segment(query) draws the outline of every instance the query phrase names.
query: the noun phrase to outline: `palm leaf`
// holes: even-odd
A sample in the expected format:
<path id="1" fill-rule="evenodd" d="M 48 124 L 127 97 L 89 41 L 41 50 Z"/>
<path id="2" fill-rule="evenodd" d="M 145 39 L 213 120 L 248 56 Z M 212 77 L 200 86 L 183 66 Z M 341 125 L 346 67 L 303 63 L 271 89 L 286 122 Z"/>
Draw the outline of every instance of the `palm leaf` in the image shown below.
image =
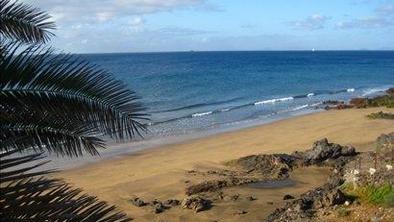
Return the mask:
<path id="1" fill-rule="evenodd" d="M 74 189 L 64 182 L 57 179 L 49 179 L 42 176 L 53 171 L 40 171 L 35 169 L 45 163 L 40 163 L 36 164 L 35 162 L 43 158 L 42 153 L 28 155 L 15 157 L 12 155 L 17 151 L 10 151 L 0 154 L 1 163 L 0 168 L 0 175 L 1 179 L 0 184 L 0 217 L 2 221 L 85 221 L 120 222 L 131 221 L 123 213 L 117 212 L 113 206 L 109 206 L 104 202 L 98 201 L 96 197 L 89 196 L 81 193 L 80 189 Z M 35 170 L 34 173 L 29 171 Z"/>
<path id="2" fill-rule="evenodd" d="M 44 42 L 48 41 L 53 34 L 49 31 L 55 28 L 54 22 L 48 21 L 50 17 L 48 14 L 30 6 L 16 1 L 4 0 L 0 0 L 0 34 L 1 38 L 5 37 L 11 39 L 28 43 Z"/>
<path id="3" fill-rule="evenodd" d="M 97 139 L 97 135 L 107 135 L 118 141 L 130 139 L 141 135 L 140 130 L 145 130 L 145 126 L 138 121 L 146 119 L 142 105 L 138 102 L 138 98 L 133 91 L 129 90 L 125 84 L 116 80 L 106 72 L 77 59 L 70 55 L 61 54 L 53 55 L 51 49 L 43 48 L 39 46 L 28 47 L 19 54 L 14 53 L 20 45 L 15 43 L 0 47 L 5 54 L 0 61 L 0 142 L 8 144 L 2 148 L 12 147 L 25 149 L 27 145 L 31 144 L 33 148 L 44 149 L 63 155 L 81 155 L 83 148 L 91 154 L 98 154 L 96 148 L 104 146 L 103 141 Z M 21 137 L 25 138 L 23 143 L 19 142 Z M 6 139 L 14 138 L 18 143 Z M 66 145 L 70 145 L 68 153 Z"/>
<path id="4" fill-rule="evenodd" d="M 109 136 L 114 136 L 121 139 L 125 136 L 131 138 L 134 134 L 131 130 L 138 128 L 142 129 L 137 120 L 143 120 L 147 116 L 142 112 L 145 110 L 139 102 L 135 92 L 128 89 L 126 84 L 121 81 L 115 80 L 111 75 L 95 66 L 91 65 L 72 56 L 63 54 L 53 55 L 51 49 L 43 49 L 39 47 L 29 47 L 20 54 L 8 53 L 6 57 L 0 63 L 0 70 L 1 74 L 0 83 L 1 96 L 5 99 L 7 97 L 11 99 L 21 101 L 22 106 L 30 98 L 29 106 L 46 99 L 47 104 L 51 105 L 50 109 L 46 109 L 47 106 L 36 106 L 47 110 L 51 110 L 55 107 L 59 110 L 66 108 L 66 110 L 74 109 L 80 112 L 86 118 L 100 122 L 111 132 Z M 65 103 L 64 107 L 54 106 L 52 104 L 56 101 L 59 103 Z M 12 46 L 6 46 L 4 51 L 14 52 Z M 74 106 L 67 106 L 68 102 Z M 68 112 L 64 114 L 72 114 L 74 113 Z M 129 133 L 125 135 L 120 133 Z"/>

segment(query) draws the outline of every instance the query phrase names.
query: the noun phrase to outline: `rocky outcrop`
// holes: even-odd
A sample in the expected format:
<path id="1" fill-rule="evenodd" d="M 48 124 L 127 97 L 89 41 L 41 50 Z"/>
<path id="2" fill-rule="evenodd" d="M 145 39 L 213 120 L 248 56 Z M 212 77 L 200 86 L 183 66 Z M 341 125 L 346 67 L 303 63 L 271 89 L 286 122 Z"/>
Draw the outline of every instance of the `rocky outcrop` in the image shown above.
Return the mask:
<path id="1" fill-rule="evenodd" d="M 286 154 L 262 154 L 258 155 L 252 155 L 240 158 L 236 160 L 231 161 L 227 164 L 231 165 L 236 166 L 240 168 L 249 174 L 254 174 L 258 176 L 261 176 L 275 178 L 287 177 L 289 172 L 292 168 L 298 158 L 294 156 Z"/>
<path id="2" fill-rule="evenodd" d="M 312 148 L 303 152 L 296 152 L 292 154 L 303 161 L 300 161 L 305 165 L 310 166 L 308 165 L 321 164 L 327 160 L 337 159 L 341 157 L 349 157 L 354 156 L 357 154 L 354 147 L 350 146 L 342 146 L 338 144 L 333 143 L 329 143 L 327 139 L 325 138 L 318 141 L 314 142 Z"/>
<path id="3" fill-rule="evenodd" d="M 346 201 L 346 197 L 337 187 L 344 181 L 333 179 L 328 183 L 316 189 L 310 191 L 304 194 L 299 198 L 287 203 L 284 207 L 276 209 L 266 220 L 270 222 L 289 221 L 310 221 L 313 216 L 315 211 L 321 208 L 326 207 L 342 204 Z"/>
<path id="4" fill-rule="evenodd" d="M 385 146 L 393 148 L 394 146 L 394 132 L 392 132 L 388 134 L 382 134 L 376 139 L 376 143 L 381 146 Z"/>
<path id="5" fill-rule="evenodd" d="M 335 166 L 333 167 L 339 168 L 345 164 L 353 156 L 357 154 L 354 147 L 348 146 L 343 146 L 333 143 L 329 143 L 325 137 L 324 139 L 317 141 L 313 144 L 312 148 L 303 152 L 296 152 L 291 155 L 285 154 L 267 154 L 251 155 L 227 162 L 226 164 L 237 169 L 236 171 L 226 170 L 212 170 L 205 172 L 200 172 L 193 170 L 188 171 L 188 174 L 195 175 L 210 176 L 212 175 L 221 177 L 217 179 L 206 180 L 196 184 L 189 184 L 185 190 L 186 195 L 191 195 L 206 192 L 213 192 L 226 187 L 237 186 L 260 181 L 277 180 L 287 179 L 290 171 L 299 166 L 322 165 Z"/>

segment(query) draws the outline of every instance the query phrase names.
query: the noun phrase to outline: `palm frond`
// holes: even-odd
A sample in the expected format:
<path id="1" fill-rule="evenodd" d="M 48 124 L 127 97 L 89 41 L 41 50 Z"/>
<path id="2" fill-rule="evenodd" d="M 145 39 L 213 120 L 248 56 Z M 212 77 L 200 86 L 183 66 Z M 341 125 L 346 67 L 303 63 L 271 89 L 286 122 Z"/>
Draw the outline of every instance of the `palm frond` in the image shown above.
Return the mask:
<path id="1" fill-rule="evenodd" d="M 0 184 L 0 217 L 2 221 L 65 221 L 63 222 L 80 221 L 123 222 L 131 220 L 122 213 L 115 210 L 115 207 L 107 205 L 105 202 L 99 201 L 94 197 L 83 194 L 81 190 L 73 188 L 61 180 L 55 179 L 50 179 L 42 176 L 53 171 L 38 171 L 36 168 L 44 163 L 34 163 L 43 158 L 42 153 L 16 157 L 12 155 L 17 151 L 9 151 L 4 153 L 0 154 L 0 175 L 1 179 Z M 36 172 L 29 172 L 32 170 L 36 170 Z"/>
<path id="2" fill-rule="evenodd" d="M 139 121 L 146 119 L 143 106 L 138 102 L 138 98 L 133 91 L 129 90 L 125 84 L 114 79 L 110 74 L 72 56 L 64 54 L 53 54 L 51 49 L 44 48 L 37 46 L 28 47 L 18 55 L 15 51 L 19 44 L 11 44 L 0 47 L 5 52 L 5 56 L 0 58 L 0 121 L 2 125 L 0 129 L 5 133 L 0 138 L 2 143 L 11 135 L 21 137 L 29 135 L 36 139 L 32 140 L 35 146 L 44 147 L 56 152 L 57 147 L 51 148 L 54 143 L 44 143 L 41 137 L 55 136 L 52 138 L 62 139 L 55 135 L 61 136 L 80 133 L 78 126 L 82 126 L 83 132 L 79 134 L 78 138 L 88 138 L 96 143 L 82 143 L 89 153 L 96 154 L 95 147 L 100 147 L 102 142 L 91 136 L 84 136 L 87 129 L 94 133 L 107 135 L 119 141 L 133 138 L 145 130 L 145 126 Z M 67 128 L 62 134 L 58 134 L 61 128 Z M 61 149 L 60 154 L 70 154 Z M 69 140 L 60 140 L 62 144 Z M 53 127 L 54 122 L 59 127 Z"/>
<path id="3" fill-rule="evenodd" d="M 49 31 L 54 29 L 55 27 L 54 23 L 47 20 L 51 17 L 46 13 L 23 3 L 16 1 L 4 0 L 0 0 L 0 34 L 3 39 L 3 37 L 28 43 L 47 42 L 53 34 Z"/>
<path id="4" fill-rule="evenodd" d="M 47 124 L 35 125 L 31 124 L 27 125 L 9 124 L 0 124 L 0 132 L 1 150 L 7 150 L 16 149 L 22 151 L 28 149 L 35 151 L 47 151 L 50 153 L 55 153 L 62 156 L 82 156 L 84 151 L 92 155 L 98 155 L 97 148 L 105 148 L 105 144 L 103 140 L 97 137 L 94 133 L 94 129 L 92 130 L 87 127 L 79 126 L 71 127 L 71 130 L 66 128 L 70 126 L 56 126 L 56 124 Z"/>

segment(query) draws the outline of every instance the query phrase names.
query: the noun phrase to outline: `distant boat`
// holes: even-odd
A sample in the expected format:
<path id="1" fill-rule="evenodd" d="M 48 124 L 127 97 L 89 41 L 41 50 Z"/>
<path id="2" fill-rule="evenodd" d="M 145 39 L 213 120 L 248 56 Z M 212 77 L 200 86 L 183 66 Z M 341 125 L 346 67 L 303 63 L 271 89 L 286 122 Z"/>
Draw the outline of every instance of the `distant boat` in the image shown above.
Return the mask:
<path id="1" fill-rule="evenodd" d="M 315 48 L 311 48 L 313 49 L 310 51 L 315 52 Z"/>

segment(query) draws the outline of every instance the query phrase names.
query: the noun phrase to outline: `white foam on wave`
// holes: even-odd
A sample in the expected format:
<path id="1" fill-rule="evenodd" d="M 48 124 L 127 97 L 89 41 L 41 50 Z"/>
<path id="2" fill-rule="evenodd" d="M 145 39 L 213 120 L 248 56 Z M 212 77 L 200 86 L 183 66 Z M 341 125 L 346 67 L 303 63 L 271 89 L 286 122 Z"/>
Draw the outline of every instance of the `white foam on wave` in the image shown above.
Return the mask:
<path id="1" fill-rule="evenodd" d="M 225 112 L 230 111 L 230 108 L 225 108 L 220 110 L 221 112 Z"/>
<path id="2" fill-rule="evenodd" d="M 317 102 L 319 103 L 314 103 L 309 106 L 313 107 L 318 106 L 322 104 L 322 102 Z"/>
<path id="3" fill-rule="evenodd" d="M 308 92 L 307 97 L 311 97 L 315 95 L 314 93 L 309 93 Z"/>
<path id="4" fill-rule="evenodd" d="M 192 114 L 192 117 L 199 117 L 212 114 L 214 112 L 210 111 L 208 112 L 196 113 Z"/>
<path id="5" fill-rule="evenodd" d="M 295 99 L 292 97 L 287 97 L 283 98 L 274 99 L 259 101 L 254 103 L 254 105 L 266 104 L 280 102 L 291 100 Z"/>
<path id="6" fill-rule="evenodd" d="M 362 96 L 367 96 L 375 93 L 382 92 L 386 91 L 388 88 L 389 87 L 381 87 L 377 88 L 372 88 L 364 90 L 364 94 L 363 92 Z"/>
<path id="7" fill-rule="evenodd" d="M 308 104 L 304 105 L 298 106 L 292 109 L 292 111 L 295 111 L 303 109 L 309 107 L 309 105 Z"/>
<path id="8" fill-rule="evenodd" d="M 353 88 L 349 88 L 348 87 L 347 92 L 354 92 L 356 90 Z"/>

